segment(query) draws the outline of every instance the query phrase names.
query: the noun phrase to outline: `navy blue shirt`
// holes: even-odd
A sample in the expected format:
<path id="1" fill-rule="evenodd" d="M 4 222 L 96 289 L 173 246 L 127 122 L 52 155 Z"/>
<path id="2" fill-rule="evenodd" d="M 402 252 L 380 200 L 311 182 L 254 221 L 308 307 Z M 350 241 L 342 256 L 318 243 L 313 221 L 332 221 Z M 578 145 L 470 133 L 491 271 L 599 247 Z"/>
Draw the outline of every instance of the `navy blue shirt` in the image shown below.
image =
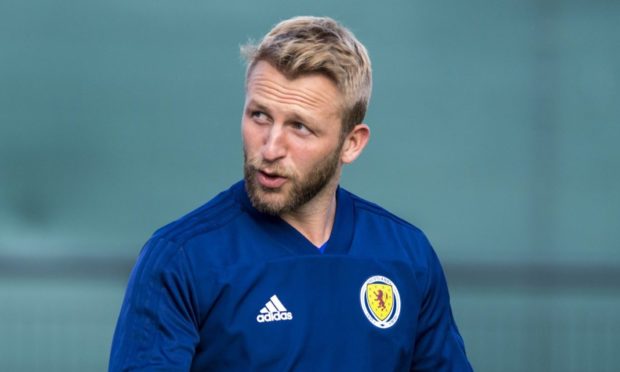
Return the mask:
<path id="1" fill-rule="evenodd" d="M 239 182 L 200 208 L 157 231 L 143 248 L 130 278 L 114 337 L 109 367 L 110 371 L 138 370 L 247 371 L 472 371 L 452 315 L 446 282 L 438 259 L 426 238 L 420 230 L 377 206 L 355 196 L 342 188 L 338 188 L 336 215 L 330 238 L 321 251 L 282 219 L 262 214 L 252 207 L 244 188 L 243 182 Z"/>

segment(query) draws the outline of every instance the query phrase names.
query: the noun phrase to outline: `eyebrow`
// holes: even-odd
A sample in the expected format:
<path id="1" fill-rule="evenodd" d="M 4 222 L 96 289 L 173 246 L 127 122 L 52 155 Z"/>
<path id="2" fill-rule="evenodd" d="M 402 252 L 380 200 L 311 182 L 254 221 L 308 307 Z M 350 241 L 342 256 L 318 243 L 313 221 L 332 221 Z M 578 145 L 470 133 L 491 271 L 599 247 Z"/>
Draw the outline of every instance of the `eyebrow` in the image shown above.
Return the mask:
<path id="1" fill-rule="evenodd" d="M 294 111 L 289 111 L 287 114 L 288 119 L 290 119 L 286 121 L 297 121 L 302 123 L 311 125 L 313 122 L 307 119 L 302 115 Z M 258 102 L 254 99 L 252 99 L 248 102 L 247 107 L 249 109 L 254 109 L 264 111 L 269 114 L 270 111 L 268 107 Z"/>
<path id="2" fill-rule="evenodd" d="M 246 106 L 248 108 L 252 107 L 252 108 L 263 111 L 269 111 L 267 107 L 257 102 L 253 99 L 249 101 Z"/>

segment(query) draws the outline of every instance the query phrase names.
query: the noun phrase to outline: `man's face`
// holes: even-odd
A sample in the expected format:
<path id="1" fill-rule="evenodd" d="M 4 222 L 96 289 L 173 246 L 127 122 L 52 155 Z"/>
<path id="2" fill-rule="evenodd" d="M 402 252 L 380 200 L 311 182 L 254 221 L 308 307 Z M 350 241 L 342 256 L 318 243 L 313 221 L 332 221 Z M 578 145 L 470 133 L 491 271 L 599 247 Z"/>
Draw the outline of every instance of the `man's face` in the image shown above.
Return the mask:
<path id="1" fill-rule="evenodd" d="M 289 80 L 267 62 L 261 61 L 255 65 L 248 78 L 242 128 L 244 151 L 244 175 L 247 190 L 254 207 L 263 212 L 276 215 L 294 211 L 319 195 L 334 189 L 339 177 L 342 143 L 340 134 L 341 128 L 340 110 L 342 97 L 335 84 L 325 76 L 314 74 Z"/>

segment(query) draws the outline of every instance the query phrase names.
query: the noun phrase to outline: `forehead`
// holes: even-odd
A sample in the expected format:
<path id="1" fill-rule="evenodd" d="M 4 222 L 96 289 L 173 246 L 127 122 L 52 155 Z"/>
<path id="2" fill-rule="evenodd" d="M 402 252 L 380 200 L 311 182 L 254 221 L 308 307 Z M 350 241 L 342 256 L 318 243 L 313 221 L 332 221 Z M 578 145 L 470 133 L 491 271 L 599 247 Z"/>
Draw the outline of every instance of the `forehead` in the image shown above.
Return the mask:
<path id="1" fill-rule="evenodd" d="M 306 74 L 292 79 L 287 77 L 267 62 L 259 60 L 248 75 L 246 92 L 247 98 L 262 104 L 271 103 L 307 111 L 313 111 L 331 115 L 339 115 L 342 101 L 342 95 L 333 81 L 320 73 Z"/>

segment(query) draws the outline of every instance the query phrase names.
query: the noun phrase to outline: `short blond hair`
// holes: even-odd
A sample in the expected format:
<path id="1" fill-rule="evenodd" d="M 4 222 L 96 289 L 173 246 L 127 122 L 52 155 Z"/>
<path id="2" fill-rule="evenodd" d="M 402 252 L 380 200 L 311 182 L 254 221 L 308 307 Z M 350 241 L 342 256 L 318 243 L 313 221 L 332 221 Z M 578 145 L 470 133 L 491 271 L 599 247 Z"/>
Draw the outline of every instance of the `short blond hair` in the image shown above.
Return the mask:
<path id="1" fill-rule="evenodd" d="M 371 95 L 372 81 L 371 63 L 366 48 L 356 38 L 352 32 L 331 18 L 321 17 L 301 16 L 282 21 L 275 26 L 262 40 L 258 45 L 250 43 L 241 47 L 242 54 L 248 63 L 246 81 L 258 61 L 267 61 L 287 77 L 293 79 L 305 74 L 320 73 L 332 80 L 343 95 L 342 122 L 342 134 L 348 134 L 354 126 L 363 122 Z"/>

